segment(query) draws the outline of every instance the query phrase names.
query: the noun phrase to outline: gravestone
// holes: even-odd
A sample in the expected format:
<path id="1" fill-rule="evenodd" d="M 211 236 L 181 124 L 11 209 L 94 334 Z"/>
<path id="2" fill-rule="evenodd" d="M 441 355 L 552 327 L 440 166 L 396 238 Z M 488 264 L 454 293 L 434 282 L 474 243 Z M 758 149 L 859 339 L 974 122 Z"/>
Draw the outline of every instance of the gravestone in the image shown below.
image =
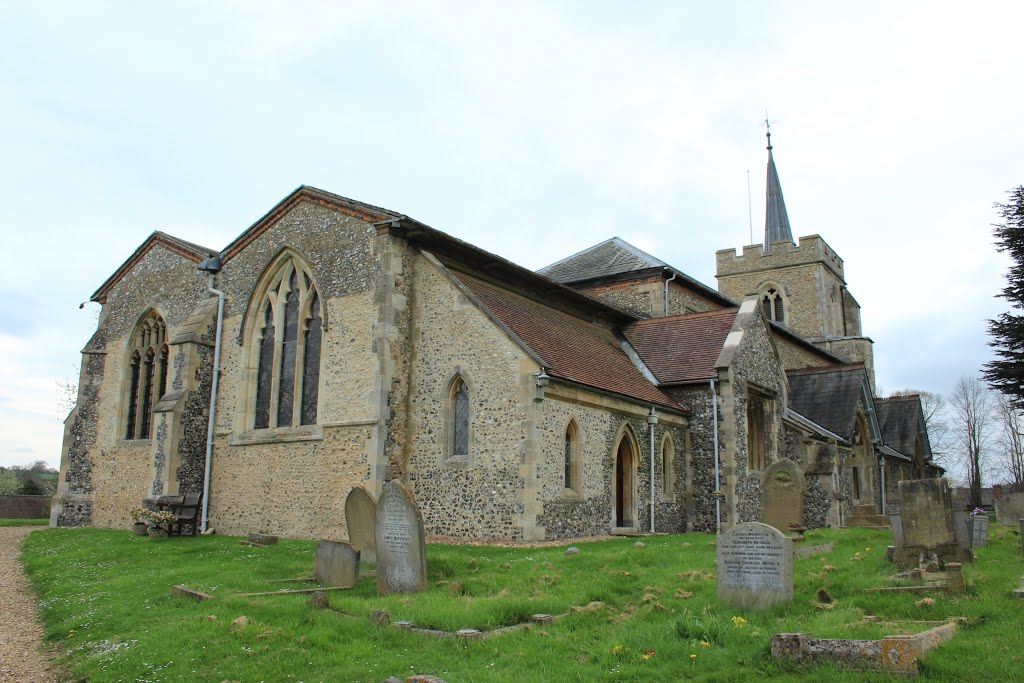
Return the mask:
<path id="1" fill-rule="evenodd" d="M 970 537 L 970 529 L 968 525 L 968 517 L 971 509 L 968 503 L 965 489 L 952 489 L 952 504 L 954 528 L 959 543 L 962 550 L 968 550 L 972 547 Z"/>
<path id="2" fill-rule="evenodd" d="M 795 462 L 783 457 L 767 469 L 764 476 L 764 503 L 761 521 L 787 534 L 791 534 L 791 527 L 800 527 L 802 519 L 804 482 L 804 477 Z"/>
<path id="3" fill-rule="evenodd" d="M 957 515 L 963 516 L 963 511 L 955 510 L 951 490 L 946 479 L 925 479 L 921 480 L 907 480 L 898 482 L 901 511 L 902 544 L 896 546 L 895 561 L 902 568 L 916 568 L 922 563 L 936 559 L 941 566 L 948 562 L 970 562 L 973 558 L 970 550 L 961 544 L 966 542 L 966 517 L 963 518 L 964 526 L 962 538 L 957 527 Z"/>
<path id="4" fill-rule="evenodd" d="M 895 547 L 901 547 L 904 543 L 903 539 L 902 512 L 890 512 L 889 515 L 890 525 L 893 531 Z"/>
<path id="5" fill-rule="evenodd" d="M 371 564 L 376 564 L 375 520 L 376 508 L 373 498 L 363 487 L 356 487 L 351 490 L 346 500 L 345 507 L 346 522 L 349 535 L 349 541 L 360 550 L 360 557 L 362 565 Z"/>
<path id="6" fill-rule="evenodd" d="M 425 536 L 422 517 L 409 490 L 399 481 L 395 480 L 386 485 L 377 502 L 375 520 L 376 568 L 378 595 L 417 592 L 427 589 L 427 573 L 425 551 Z"/>
<path id="7" fill-rule="evenodd" d="M 1024 516 L 1024 493 L 1020 492 L 1004 492 L 1002 496 L 995 501 L 995 509 L 997 522 L 1001 524 L 1013 525 L 1019 519 Z"/>
<path id="8" fill-rule="evenodd" d="M 769 525 L 757 522 L 749 522 L 734 526 L 719 538 L 717 546 L 717 584 L 718 598 L 731 606 L 743 609 L 762 609 L 778 603 L 791 603 L 793 599 L 793 542 L 779 530 Z"/>
<path id="9" fill-rule="evenodd" d="M 973 515 L 969 516 L 969 520 L 971 543 L 971 549 L 978 548 L 987 547 L 988 543 L 988 537 L 989 519 L 986 515 L 983 514 L 979 515 Z"/>
<path id="10" fill-rule="evenodd" d="M 349 543 L 325 540 L 318 543 L 315 550 L 314 576 L 317 582 L 324 586 L 341 587 L 351 587 L 356 585 L 359 577 L 359 550 Z"/>
<path id="11" fill-rule="evenodd" d="M 1018 520 L 1020 528 L 1020 533 L 1022 548 L 1022 552 L 1024 552 L 1024 517 Z"/>

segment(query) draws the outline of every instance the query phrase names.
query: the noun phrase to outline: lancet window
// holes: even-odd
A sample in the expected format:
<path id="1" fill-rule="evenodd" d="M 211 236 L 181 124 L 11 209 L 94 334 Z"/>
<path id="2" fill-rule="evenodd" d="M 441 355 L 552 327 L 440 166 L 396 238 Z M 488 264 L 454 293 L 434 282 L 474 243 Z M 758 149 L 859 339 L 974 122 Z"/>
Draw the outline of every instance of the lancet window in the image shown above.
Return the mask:
<path id="1" fill-rule="evenodd" d="M 289 258 L 272 279 L 258 302 L 258 321 L 255 327 L 254 347 L 256 355 L 256 394 L 253 426 L 257 429 L 277 428 L 316 424 L 317 418 L 319 375 L 322 335 L 322 304 L 311 276 L 297 260 Z"/>
<path id="2" fill-rule="evenodd" d="M 469 454 L 469 392 L 465 382 L 461 377 L 456 377 L 451 386 L 450 399 L 450 409 L 452 442 L 451 454 L 457 456 Z"/>
<path id="3" fill-rule="evenodd" d="M 151 439 L 154 406 L 166 392 L 169 350 L 166 341 L 166 326 L 162 318 L 156 313 L 151 311 L 140 322 L 133 336 L 128 358 L 128 373 L 127 404 L 125 434 L 126 439 Z"/>
<path id="4" fill-rule="evenodd" d="M 785 315 L 783 297 L 779 291 L 773 288 L 769 288 L 764 294 L 761 299 L 761 305 L 767 318 L 781 324 L 785 323 Z"/>

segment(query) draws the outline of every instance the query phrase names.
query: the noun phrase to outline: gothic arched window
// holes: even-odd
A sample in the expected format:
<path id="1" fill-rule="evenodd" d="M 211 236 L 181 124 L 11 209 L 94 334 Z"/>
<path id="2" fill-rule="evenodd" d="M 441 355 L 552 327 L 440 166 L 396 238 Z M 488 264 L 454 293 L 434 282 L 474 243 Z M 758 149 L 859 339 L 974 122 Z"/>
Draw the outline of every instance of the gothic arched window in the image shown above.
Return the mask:
<path id="1" fill-rule="evenodd" d="M 456 377 L 452 383 L 449 400 L 450 406 L 449 414 L 451 421 L 451 455 L 458 456 L 469 454 L 469 392 L 465 382 L 461 377 Z"/>
<path id="2" fill-rule="evenodd" d="M 781 324 L 785 324 L 785 315 L 783 297 L 779 291 L 774 288 L 768 288 L 761 299 L 761 304 L 766 317 L 771 320 Z"/>
<path id="3" fill-rule="evenodd" d="M 254 352 L 256 356 L 256 392 L 253 426 L 257 429 L 288 427 L 316 424 L 322 330 L 321 302 L 310 273 L 294 258 L 289 256 L 276 270 L 263 295 L 257 299 L 258 322 L 254 329 Z"/>
<path id="4" fill-rule="evenodd" d="M 670 496 L 674 495 L 675 487 L 675 478 L 674 447 L 671 438 L 666 436 L 662 444 L 662 464 L 663 486 L 663 495 Z"/>
<path id="5" fill-rule="evenodd" d="M 150 311 L 141 321 L 133 334 L 129 351 L 129 371 L 128 375 L 126 423 L 124 434 L 126 439 L 147 439 L 151 437 L 153 408 L 165 392 L 167 385 L 168 361 L 169 351 L 166 341 L 166 326 L 162 318 L 154 311 Z"/>

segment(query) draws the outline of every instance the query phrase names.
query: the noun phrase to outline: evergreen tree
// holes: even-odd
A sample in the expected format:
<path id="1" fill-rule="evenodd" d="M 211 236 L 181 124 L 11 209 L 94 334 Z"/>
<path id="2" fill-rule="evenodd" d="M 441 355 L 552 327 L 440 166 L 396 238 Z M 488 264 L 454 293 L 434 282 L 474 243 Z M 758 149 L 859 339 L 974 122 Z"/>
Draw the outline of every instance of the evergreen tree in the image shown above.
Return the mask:
<path id="1" fill-rule="evenodd" d="M 1005 312 L 994 320 L 989 321 L 988 330 L 992 338 L 989 344 L 994 348 L 997 359 L 985 364 L 983 376 L 992 387 L 1011 397 L 1017 405 L 1024 404 L 1024 313 Z M 998 251 L 1007 252 L 1011 259 L 1011 265 L 1006 277 L 1007 283 L 1000 294 L 1018 311 L 1024 311 L 1024 185 L 1010 191 L 1010 202 L 995 205 L 1003 222 L 993 226 Z"/>

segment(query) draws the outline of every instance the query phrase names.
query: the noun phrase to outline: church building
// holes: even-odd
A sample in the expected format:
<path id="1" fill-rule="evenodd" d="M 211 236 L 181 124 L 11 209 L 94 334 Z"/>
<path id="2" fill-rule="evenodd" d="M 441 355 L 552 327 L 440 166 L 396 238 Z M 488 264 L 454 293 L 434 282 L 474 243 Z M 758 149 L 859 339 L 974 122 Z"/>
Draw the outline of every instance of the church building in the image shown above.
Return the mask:
<path id="1" fill-rule="evenodd" d="M 203 528 L 231 535 L 254 531 L 304 538 L 345 538 L 344 501 L 355 485 L 378 495 L 387 481 L 400 478 L 412 488 L 430 536 L 532 540 L 624 533 L 710 531 L 761 518 L 765 508 L 765 472 L 787 458 L 802 475 L 804 526 L 880 524 L 897 503 L 897 480 L 936 476 L 919 400 L 875 398 L 872 341 L 861 332 L 859 306 L 846 287 L 842 260 L 818 235 L 793 240 L 769 143 L 766 243 L 717 253 L 717 291 L 616 237 L 534 272 L 400 214 L 303 185 L 219 251 L 156 231 L 91 296 L 102 308 L 96 332 L 84 347 L 77 405 L 66 420 L 59 485 L 50 524 L 125 527 L 131 509 L 167 494 L 203 492 Z"/>

